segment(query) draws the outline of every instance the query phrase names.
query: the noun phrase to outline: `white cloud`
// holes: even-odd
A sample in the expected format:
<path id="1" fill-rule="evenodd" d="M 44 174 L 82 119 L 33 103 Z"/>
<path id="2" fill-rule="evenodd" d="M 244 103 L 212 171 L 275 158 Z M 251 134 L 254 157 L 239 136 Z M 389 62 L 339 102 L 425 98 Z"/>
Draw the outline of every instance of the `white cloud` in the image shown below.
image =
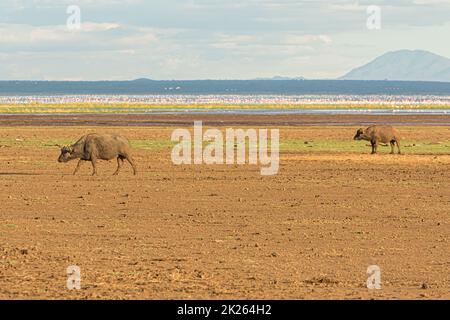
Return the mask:
<path id="1" fill-rule="evenodd" d="M 87 32 L 104 31 L 108 30 L 117 29 L 121 27 L 121 25 L 117 23 L 101 23 L 87 22 L 83 22 L 82 24 L 82 28 L 79 30 L 82 32 Z"/>
<path id="2" fill-rule="evenodd" d="M 0 5 L 0 75 L 4 78 L 25 78 L 30 77 L 46 79 L 127 79 L 141 77 L 162 78 L 249 78 L 274 75 L 305 76 L 310 78 L 339 76 L 350 68 L 370 60 L 379 54 L 398 49 L 419 47 L 450 57 L 450 48 L 445 37 L 449 30 L 450 14 L 450 0 L 218 0 L 1 0 Z M 367 5 L 379 5 L 382 9 L 382 29 L 378 32 L 372 32 L 366 28 Z M 64 25 L 68 17 L 66 9 L 69 4 L 81 6 L 82 29 L 71 31 Z"/>
<path id="3" fill-rule="evenodd" d="M 73 5 L 77 5 L 85 7 L 100 6 L 108 6 L 119 5 L 124 6 L 129 5 L 142 4 L 145 0 L 2 0 L 0 7 L 19 8 L 19 9 L 30 8 L 46 8 L 66 6 Z"/>
<path id="4" fill-rule="evenodd" d="M 298 35 L 288 34 L 290 35 L 285 36 L 283 40 L 284 43 L 291 44 L 296 44 L 300 45 L 309 44 L 318 44 L 316 43 L 325 44 L 331 44 L 332 40 L 330 36 L 326 35 L 306 35 L 302 34 Z"/>
<path id="5" fill-rule="evenodd" d="M 164 34 L 164 30 L 151 28 L 128 26 L 124 26 L 117 23 L 105 23 L 83 22 L 80 30 L 69 30 L 65 25 L 49 26 L 35 26 L 16 24 L 0 24 L 0 51 L 7 49 L 10 51 L 15 48 L 19 51 L 23 51 L 25 47 L 29 46 L 27 51 L 45 51 L 46 49 L 54 51 L 56 46 L 59 51 L 72 51 L 78 47 L 90 51 L 98 49 L 104 50 L 108 48 L 115 50 L 119 49 L 142 48 L 158 41 L 158 36 Z"/>

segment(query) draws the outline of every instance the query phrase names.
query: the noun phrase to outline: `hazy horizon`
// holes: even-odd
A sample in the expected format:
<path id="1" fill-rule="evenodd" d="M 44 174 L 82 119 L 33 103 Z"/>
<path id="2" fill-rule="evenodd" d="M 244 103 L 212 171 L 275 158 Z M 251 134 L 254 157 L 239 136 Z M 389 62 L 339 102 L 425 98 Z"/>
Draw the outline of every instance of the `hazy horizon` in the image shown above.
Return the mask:
<path id="1" fill-rule="evenodd" d="M 313 80 L 333 80 L 387 52 L 401 50 L 425 50 L 446 57 L 450 57 L 446 34 L 450 34 L 450 0 L 392 0 L 357 1 L 347 0 L 326 1 L 294 0 L 249 0 L 221 2 L 216 0 L 156 1 L 132 0 L 5 0 L 0 3 L 0 74 L 1 80 L 109 81 L 145 78 L 157 80 L 251 80 L 256 78 L 287 77 L 303 77 Z M 366 11 L 372 4 L 380 8 L 380 28 L 372 30 L 366 26 L 371 14 Z M 80 13 L 80 28 L 68 28 L 76 22 L 72 5 L 78 6 Z"/>

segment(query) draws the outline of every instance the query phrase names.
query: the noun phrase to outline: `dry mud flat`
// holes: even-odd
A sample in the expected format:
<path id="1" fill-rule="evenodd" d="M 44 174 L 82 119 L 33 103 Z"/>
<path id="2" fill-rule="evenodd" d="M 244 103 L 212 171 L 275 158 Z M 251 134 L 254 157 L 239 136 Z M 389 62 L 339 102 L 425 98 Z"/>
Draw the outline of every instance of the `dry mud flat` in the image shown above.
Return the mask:
<path id="1" fill-rule="evenodd" d="M 182 125 L 191 126 L 194 121 L 203 121 L 204 125 L 218 126 L 229 125 L 274 126 L 303 126 L 356 125 L 382 124 L 403 125 L 421 125 L 450 126 L 450 115 L 428 115 L 424 114 L 410 115 L 398 115 L 354 114 L 345 115 L 319 114 L 246 114 L 210 114 L 206 113 L 186 114 L 113 114 L 55 114 L 22 114 L 0 115 L 0 126 L 77 126 L 88 125 L 111 126 L 178 126 Z"/>
<path id="2" fill-rule="evenodd" d="M 76 164 L 57 164 L 58 149 L 25 144 L 0 148 L 0 298 L 35 298 L 206 299 L 240 299 L 247 298 L 312 299 L 429 298 L 450 299 L 450 155 L 375 155 L 352 153 L 312 153 L 282 152 L 279 175 L 268 177 L 260 176 L 259 166 L 173 166 L 169 150 L 137 150 L 135 157 L 141 173 L 135 178 L 127 165 L 118 177 L 111 176 L 115 169 L 115 162 L 99 164 L 99 176 L 91 177 L 89 164 L 82 168 L 78 177 L 70 175 Z M 77 138 L 87 131 L 120 132 L 132 139 L 158 139 L 169 136 L 173 128 L 124 128 L 0 127 L 0 136 L 4 138 L 36 139 Z M 303 128 L 281 128 L 281 139 L 352 136 L 353 129 Z M 69 291 L 66 287 L 66 267 L 77 264 L 81 269 L 81 291 Z M 382 290 L 368 290 L 365 286 L 369 264 L 381 267 Z M 422 135 L 429 140 L 442 138 L 442 128 L 427 128 Z"/>

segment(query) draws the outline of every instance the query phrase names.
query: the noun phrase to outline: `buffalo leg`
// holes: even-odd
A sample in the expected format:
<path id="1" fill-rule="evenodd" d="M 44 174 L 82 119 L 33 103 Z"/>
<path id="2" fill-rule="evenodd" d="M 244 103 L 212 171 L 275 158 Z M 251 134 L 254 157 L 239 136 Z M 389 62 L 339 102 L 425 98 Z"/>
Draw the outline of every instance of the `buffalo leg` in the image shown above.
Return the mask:
<path id="1" fill-rule="evenodd" d="M 137 173 L 137 171 L 135 163 L 132 157 L 128 155 L 125 157 L 126 159 L 130 164 L 132 166 L 134 175 L 138 174 Z"/>
<path id="2" fill-rule="evenodd" d="M 392 140 L 391 142 L 390 140 L 391 152 L 390 154 L 394 154 L 394 152 L 395 140 Z"/>
<path id="3" fill-rule="evenodd" d="M 377 148 L 378 144 L 377 141 L 373 140 L 374 141 L 371 141 L 372 150 L 372 154 L 376 154 L 377 152 Z"/>
<path id="4" fill-rule="evenodd" d="M 398 140 L 396 140 L 396 142 L 398 150 L 398 154 L 401 154 L 401 150 L 400 145 Z"/>
<path id="5" fill-rule="evenodd" d="M 93 173 L 92 174 L 93 176 L 97 174 L 96 167 L 96 158 L 92 157 L 91 160 L 92 165 L 93 169 Z"/>
<path id="6" fill-rule="evenodd" d="M 120 155 L 117 159 L 118 166 L 117 169 L 113 175 L 118 175 L 123 163 L 123 159 Z"/>
<path id="7" fill-rule="evenodd" d="M 74 176 L 79 170 L 81 166 L 84 161 L 85 160 L 80 159 L 73 173 Z"/>

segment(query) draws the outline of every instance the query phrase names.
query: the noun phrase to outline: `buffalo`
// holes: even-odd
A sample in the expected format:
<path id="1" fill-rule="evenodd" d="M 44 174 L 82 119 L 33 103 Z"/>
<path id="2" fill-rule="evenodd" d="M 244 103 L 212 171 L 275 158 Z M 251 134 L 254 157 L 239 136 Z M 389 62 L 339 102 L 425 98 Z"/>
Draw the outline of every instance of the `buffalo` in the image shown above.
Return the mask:
<path id="1" fill-rule="evenodd" d="M 90 161 L 92 165 L 93 169 L 92 175 L 96 175 L 96 160 L 108 160 L 117 159 L 118 167 L 114 174 L 117 175 L 121 168 L 124 160 L 127 160 L 133 168 L 134 175 L 137 174 L 136 166 L 130 152 L 130 145 L 127 139 L 119 135 L 101 134 L 92 133 L 83 136 L 75 143 L 71 145 L 61 147 L 61 153 L 57 161 L 65 163 L 71 160 L 80 159 L 73 173 L 75 176 L 84 161 Z"/>
<path id="2" fill-rule="evenodd" d="M 372 154 L 375 154 L 377 152 L 377 148 L 380 143 L 387 144 L 389 143 L 391 147 L 391 154 L 394 154 L 394 147 L 396 143 L 399 155 L 401 154 L 400 145 L 400 138 L 399 134 L 397 130 L 391 126 L 383 125 L 372 125 L 365 129 L 361 128 L 357 130 L 354 140 L 365 140 L 371 143 L 372 150 Z"/>

